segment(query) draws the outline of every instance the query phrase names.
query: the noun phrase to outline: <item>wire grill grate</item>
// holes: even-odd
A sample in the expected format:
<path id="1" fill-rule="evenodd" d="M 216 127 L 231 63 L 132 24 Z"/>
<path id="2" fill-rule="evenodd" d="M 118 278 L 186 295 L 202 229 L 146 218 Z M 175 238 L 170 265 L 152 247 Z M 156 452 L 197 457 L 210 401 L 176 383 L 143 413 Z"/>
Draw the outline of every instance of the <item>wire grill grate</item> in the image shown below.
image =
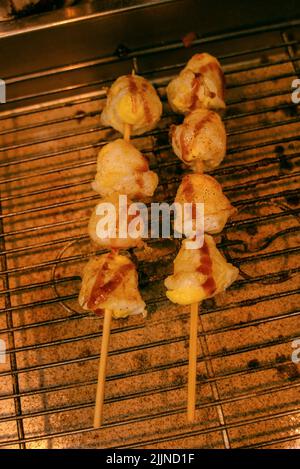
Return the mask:
<path id="1" fill-rule="evenodd" d="M 0 242 L 1 248 L 0 335 L 8 344 L 8 362 L 0 367 L 0 446 L 28 448 L 83 447 L 233 447 L 299 447 L 300 367 L 291 361 L 292 341 L 300 337 L 298 300 L 299 286 L 299 169 L 299 107 L 291 102 L 291 83 L 300 69 L 300 38 L 295 23 L 245 30 L 196 41 L 190 53 L 204 47 L 219 56 L 224 66 L 228 84 L 228 107 L 225 118 L 229 139 L 228 155 L 222 166 L 213 172 L 239 212 L 218 238 L 218 244 L 228 259 L 240 268 L 241 277 L 225 294 L 204 303 L 199 327 L 198 386 L 197 422 L 190 427 L 185 419 L 188 308 L 176 308 L 165 300 L 163 279 L 170 271 L 177 246 L 173 241 L 149 241 L 157 254 L 155 262 L 138 253 L 141 287 L 150 312 L 148 319 L 132 318 L 114 323 L 109 358 L 104 427 L 96 432 L 91 427 L 102 320 L 80 311 L 77 302 L 81 268 L 92 251 L 85 231 L 90 211 L 98 198 L 90 189 L 99 147 L 118 135 L 100 124 L 99 118 L 105 95 L 103 90 L 86 92 L 91 85 L 108 86 L 109 81 L 97 81 L 76 86 L 79 95 L 37 104 L 30 103 L 36 96 L 14 97 L 9 104 L 28 106 L 1 112 L 0 183 Z M 182 167 L 171 151 L 168 139 L 168 125 L 179 120 L 168 108 L 165 97 L 165 85 L 183 64 L 180 42 L 130 53 L 124 62 L 124 72 L 129 71 L 133 60 L 140 72 L 155 84 L 164 102 L 164 116 L 158 129 L 134 140 L 150 159 L 150 165 L 161 177 L 155 200 L 172 200 L 183 173 Z M 74 66 L 8 79 L 11 85 L 71 71 Z M 120 60 L 114 56 L 75 65 L 77 69 L 103 66 Z M 232 38 L 239 39 L 246 47 L 229 53 Z M 69 90 L 62 88 L 39 95 L 49 99 Z M 172 58 L 163 63 L 168 52 Z M 265 34 L 273 35 L 267 43 Z"/>

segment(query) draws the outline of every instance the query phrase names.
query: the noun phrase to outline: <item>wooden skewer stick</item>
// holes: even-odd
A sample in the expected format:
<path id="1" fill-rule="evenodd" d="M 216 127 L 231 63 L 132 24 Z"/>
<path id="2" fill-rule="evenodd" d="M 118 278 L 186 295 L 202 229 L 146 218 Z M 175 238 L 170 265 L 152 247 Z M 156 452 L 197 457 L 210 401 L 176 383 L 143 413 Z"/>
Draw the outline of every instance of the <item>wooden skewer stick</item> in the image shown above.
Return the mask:
<path id="1" fill-rule="evenodd" d="M 129 124 L 124 124 L 124 140 L 128 142 L 130 141 L 131 127 L 131 125 Z"/>
<path id="2" fill-rule="evenodd" d="M 100 360 L 98 372 L 98 378 L 96 398 L 94 417 L 94 428 L 98 428 L 102 425 L 103 415 L 103 408 L 104 398 L 105 384 L 106 374 L 107 358 L 109 343 L 110 333 L 112 314 L 111 310 L 105 309 L 102 339 Z"/>
<path id="3" fill-rule="evenodd" d="M 197 159 L 195 163 L 195 172 L 198 173 L 203 174 L 204 172 L 204 165 L 202 161 L 198 159 Z"/>
<path id="4" fill-rule="evenodd" d="M 199 307 L 199 303 L 195 303 L 191 305 L 190 331 L 189 352 L 189 357 L 188 380 L 188 391 L 187 414 L 187 418 L 188 422 L 193 422 L 195 419 L 196 393 L 196 379 L 197 357 L 197 328 Z"/>

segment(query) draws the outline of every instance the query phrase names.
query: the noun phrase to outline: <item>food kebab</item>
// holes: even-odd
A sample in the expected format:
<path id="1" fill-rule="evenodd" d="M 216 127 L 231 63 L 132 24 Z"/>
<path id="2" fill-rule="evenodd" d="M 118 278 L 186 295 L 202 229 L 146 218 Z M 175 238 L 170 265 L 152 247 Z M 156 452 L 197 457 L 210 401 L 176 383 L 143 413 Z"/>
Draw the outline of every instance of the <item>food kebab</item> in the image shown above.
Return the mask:
<path id="1" fill-rule="evenodd" d="M 174 261 L 174 273 L 166 278 L 165 283 L 167 289 L 166 296 L 173 302 L 182 305 L 188 305 L 200 302 L 215 295 L 224 291 L 235 281 L 238 275 L 238 269 L 227 262 L 220 252 L 217 248 L 212 236 L 206 234 L 204 237 L 204 242 L 201 248 L 195 250 L 186 248 L 187 240 L 184 240 L 177 256 Z"/>
<path id="2" fill-rule="evenodd" d="M 133 233 L 135 227 L 131 230 L 130 222 L 136 217 L 130 213 L 135 212 L 136 214 L 139 210 L 138 204 L 133 203 L 128 197 L 120 208 L 120 197 L 118 193 L 115 193 L 99 200 L 100 204 L 109 204 L 109 206 L 114 208 L 116 215 L 115 223 L 112 227 L 112 232 L 102 233 L 97 228 L 99 223 L 103 222 L 103 212 L 97 213 L 98 205 L 94 209 L 91 215 L 88 226 L 88 233 L 95 246 L 104 248 L 117 250 L 120 249 L 129 249 L 137 247 L 143 247 L 144 243 L 140 234 L 144 232 L 144 225 L 141 226 L 138 233 Z M 126 232 L 124 237 L 121 231 L 124 227 L 125 224 Z M 140 218 L 140 223 L 142 223 L 142 219 Z"/>
<path id="3" fill-rule="evenodd" d="M 220 117 L 215 111 L 225 109 L 225 79 L 220 64 L 216 58 L 206 53 L 201 53 L 193 56 L 179 75 L 170 82 L 167 88 L 167 97 L 171 108 L 176 112 L 186 115 L 182 124 L 177 126 L 173 125 L 170 130 L 172 147 L 176 155 L 187 165 L 196 172 L 204 172 L 216 168 L 222 161 L 226 152 L 226 134 L 224 125 Z"/>
<path id="4" fill-rule="evenodd" d="M 202 53 L 194 55 L 187 64 L 177 77 L 170 81 L 167 88 L 167 94 L 169 103 L 173 111 L 183 114 L 187 114 L 192 111 L 199 108 L 216 110 L 225 109 L 225 81 L 223 72 L 220 64 L 216 58 L 207 53 Z"/>
<path id="5" fill-rule="evenodd" d="M 204 224 L 205 232 L 211 234 L 216 234 L 222 231 L 229 217 L 236 213 L 236 209 L 231 205 L 229 200 L 224 194 L 221 186 L 216 179 L 209 175 L 198 173 L 195 173 L 184 176 L 176 194 L 175 202 L 181 205 L 188 203 L 204 203 Z M 182 232 L 182 227 L 175 215 L 174 226 L 177 232 Z M 195 232 L 195 222 L 193 220 L 191 232 L 186 234 L 189 236 Z M 193 209 L 191 215 L 193 219 L 195 213 Z"/>
<path id="6" fill-rule="evenodd" d="M 108 92 L 106 104 L 101 116 L 101 120 L 104 125 L 110 126 L 117 130 L 125 136 L 129 124 L 131 135 L 140 135 L 155 128 L 162 114 L 162 104 L 153 86 L 144 78 L 134 74 L 119 77 L 113 84 Z"/>
<path id="7" fill-rule="evenodd" d="M 176 156 L 195 171 L 201 172 L 211 170 L 219 166 L 225 156 L 226 150 L 226 133 L 224 125 L 219 115 L 215 112 L 205 109 L 197 109 L 186 116 L 182 125 L 172 125 L 170 129 L 170 136 L 173 149 Z"/>
<path id="8" fill-rule="evenodd" d="M 97 171 L 94 182 L 92 184 L 92 188 L 103 197 L 111 195 L 115 193 L 125 194 L 132 198 L 142 198 L 153 195 L 158 183 L 158 178 L 157 174 L 149 170 L 149 166 L 148 162 L 141 152 L 133 146 L 130 142 L 123 139 L 118 139 L 109 143 L 102 148 L 99 153 L 97 163 Z"/>
<path id="9" fill-rule="evenodd" d="M 154 172 L 150 171 L 148 163 L 144 156 L 129 142 L 131 134 L 140 134 L 154 128 L 159 120 L 162 112 L 162 105 L 158 96 L 151 84 L 141 77 L 134 74 L 118 78 L 113 84 L 108 93 L 106 105 L 101 117 L 103 123 L 111 126 L 122 133 L 124 138 L 115 141 L 104 146 L 99 153 L 97 163 L 97 172 L 92 188 L 102 196 L 101 202 L 111 203 L 116 209 L 119 201 L 119 195 L 125 195 L 133 199 L 148 197 L 153 195 L 158 183 L 158 177 Z M 127 249 L 141 245 L 142 239 L 130 237 L 124 238 L 119 236 L 120 218 L 116 220 L 116 231 L 114 237 L 100 236 L 97 230 L 97 224 L 100 218 L 95 207 L 89 222 L 88 231 L 93 242 L 98 246 L 113 249 L 110 253 L 90 259 L 83 271 L 81 290 L 79 296 L 79 302 L 83 308 L 104 316 L 102 339 L 94 422 L 94 427 L 98 428 L 102 422 L 107 356 L 111 321 L 112 316 L 118 318 L 141 313 L 146 316 L 145 304 L 138 289 L 138 276 L 135 266 L 129 258 L 118 253 L 118 249 Z M 130 223 L 130 216 L 127 210 L 132 200 L 128 199 L 126 208 L 127 212 L 127 222 Z"/>
<path id="10" fill-rule="evenodd" d="M 79 301 L 83 308 L 94 312 L 99 315 L 103 315 L 106 309 L 114 312 L 114 317 L 119 318 L 134 314 L 145 314 L 145 305 L 139 293 L 137 272 L 133 263 L 127 256 L 119 255 L 115 250 L 100 256 L 91 258 L 86 265 L 83 272 L 82 285 L 79 297 Z"/>
<path id="11" fill-rule="evenodd" d="M 175 79 L 171 81 L 167 88 L 168 101 L 172 109 L 180 113 L 187 114 L 182 124 L 171 128 L 170 136 L 175 154 L 195 172 L 184 177 L 178 189 L 175 200 L 178 204 L 191 203 L 204 203 L 204 236 L 203 245 L 198 249 L 188 249 L 188 240 L 184 240 L 177 256 L 174 261 L 174 273 L 165 279 L 166 295 L 172 302 L 182 305 L 191 305 L 187 416 L 189 421 L 193 421 L 195 417 L 196 393 L 197 337 L 197 323 L 200 302 L 224 291 L 235 281 L 238 275 L 238 269 L 228 263 L 218 250 L 211 234 L 219 233 L 224 227 L 229 217 L 236 212 L 223 192 L 219 183 L 212 177 L 202 173 L 218 166 L 223 160 L 226 150 L 226 136 L 225 129 L 220 117 L 213 111 L 225 108 L 224 95 L 224 77 L 219 62 L 209 54 L 196 54 Z M 197 211 L 191 210 L 191 232 L 185 233 L 188 238 L 194 235 L 195 225 L 194 218 Z M 181 222 L 175 215 L 174 228 L 180 232 Z"/>

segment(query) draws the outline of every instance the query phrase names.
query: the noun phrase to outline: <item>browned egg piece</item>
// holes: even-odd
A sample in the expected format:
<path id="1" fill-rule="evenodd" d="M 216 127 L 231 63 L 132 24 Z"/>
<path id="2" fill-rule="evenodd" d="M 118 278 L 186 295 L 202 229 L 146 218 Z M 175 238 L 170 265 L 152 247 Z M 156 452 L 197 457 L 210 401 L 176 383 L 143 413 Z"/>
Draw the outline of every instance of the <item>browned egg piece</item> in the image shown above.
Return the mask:
<path id="1" fill-rule="evenodd" d="M 111 251 L 110 253 L 91 258 L 85 266 L 83 272 L 81 289 L 79 295 L 79 303 L 83 309 L 95 312 L 98 315 L 103 315 L 106 308 L 112 311 L 115 318 L 119 318 L 126 317 L 130 315 L 141 314 L 146 315 L 145 304 L 141 297 L 138 287 L 138 276 L 135 266 L 130 259 Z"/>
<path id="2" fill-rule="evenodd" d="M 182 305 L 188 305 L 199 302 L 216 295 L 226 290 L 237 278 L 239 273 L 238 269 L 231 264 L 227 262 L 216 246 L 212 236 L 205 235 L 203 246 L 198 249 L 191 249 L 187 248 L 187 244 L 188 240 L 184 240 L 177 256 L 174 261 L 174 273 L 165 279 L 165 285 L 167 289 L 166 296 L 173 302 Z"/>
<path id="3" fill-rule="evenodd" d="M 142 134 L 155 128 L 162 114 L 162 105 L 159 97 L 155 89 L 147 80 L 140 76 L 131 74 L 119 77 L 113 84 L 108 92 L 106 104 L 101 116 L 101 120 L 104 125 L 110 126 L 124 134 L 126 124 L 131 125 L 131 135 L 137 135 Z"/>
<path id="4" fill-rule="evenodd" d="M 175 202 L 180 204 L 189 203 L 200 203 L 204 204 L 204 229 L 205 233 L 214 234 L 222 231 L 229 217 L 235 213 L 236 213 L 236 209 L 231 205 L 229 200 L 223 193 L 222 188 L 218 181 L 209 175 L 197 173 L 195 173 L 184 176 L 176 194 Z M 175 215 L 174 228 L 180 233 L 182 233 L 181 221 Z M 194 209 L 191 215 L 194 221 L 195 214 Z M 195 224 L 193 220 L 193 228 L 195 231 Z M 193 234 L 185 233 L 188 236 Z"/>
<path id="5" fill-rule="evenodd" d="M 157 174 L 149 169 L 149 165 L 147 160 L 135 146 L 121 138 L 109 143 L 102 148 L 98 154 L 96 179 L 92 184 L 92 188 L 103 197 L 116 193 L 124 194 L 132 198 L 140 198 L 152 196 L 158 184 L 158 178 Z"/>
<path id="6" fill-rule="evenodd" d="M 201 53 L 193 56 L 181 72 L 171 81 L 167 87 L 167 94 L 169 103 L 173 111 L 184 114 L 199 108 L 213 109 L 217 110 L 225 108 L 225 82 L 224 75 L 219 62 L 215 57 L 207 53 Z"/>
<path id="7" fill-rule="evenodd" d="M 94 209 L 91 215 L 88 226 L 88 233 L 93 242 L 98 246 L 109 249 L 126 249 L 143 246 L 143 242 L 140 236 L 135 237 L 135 230 L 132 231 L 130 228 L 134 218 L 138 216 L 138 207 L 128 197 L 125 204 L 118 193 L 113 195 L 99 200 L 99 204 Z M 115 231 L 111 234 L 106 226 L 105 220 L 107 220 L 108 209 L 115 213 L 115 217 L 111 222 L 111 228 Z M 143 225 L 141 228 L 138 223 L 138 231 L 143 231 Z M 102 205 L 103 210 L 97 210 L 98 206 Z M 122 223 L 125 227 L 120 225 L 120 217 L 122 217 Z M 142 221 L 142 217 L 138 218 Z M 100 230 L 99 228 L 100 222 L 101 223 Z"/>
<path id="8" fill-rule="evenodd" d="M 212 170 L 218 166 L 222 161 L 226 152 L 226 133 L 224 125 L 219 115 L 213 111 L 205 109 L 197 109 L 186 116 L 182 124 L 177 126 L 172 126 L 170 132 L 173 150 L 178 157 L 186 164 L 190 166 L 194 170 L 200 172 Z"/>

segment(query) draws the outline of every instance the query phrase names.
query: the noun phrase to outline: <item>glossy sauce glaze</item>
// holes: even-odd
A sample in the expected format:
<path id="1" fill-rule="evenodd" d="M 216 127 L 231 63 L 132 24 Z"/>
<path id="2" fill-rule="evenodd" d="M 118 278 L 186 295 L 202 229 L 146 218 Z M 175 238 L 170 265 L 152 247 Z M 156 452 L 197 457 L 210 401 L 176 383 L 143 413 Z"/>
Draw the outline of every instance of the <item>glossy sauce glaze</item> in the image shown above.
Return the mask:
<path id="1" fill-rule="evenodd" d="M 218 63 L 214 62 L 210 62 L 200 67 L 199 73 L 204 74 L 209 71 L 214 72 L 217 74 L 221 83 L 221 97 L 224 101 L 225 93 L 225 77 L 223 72 Z M 210 96 L 213 97 L 215 96 Z"/>
<path id="2" fill-rule="evenodd" d="M 143 83 L 141 87 L 141 96 L 143 104 L 145 117 L 147 123 L 149 124 L 152 120 L 152 116 L 148 101 L 146 94 L 148 90 L 148 86 L 147 83 Z"/>
<path id="3" fill-rule="evenodd" d="M 137 175 L 136 178 L 136 182 L 138 186 L 141 191 L 141 195 L 142 193 L 142 192 L 144 189 L 144 177 L 143 179 L 142 175 Z"/>
<path id="4" fill-rule="evenodd" d="M 129 87 L 129 92 L 131 96 L 132 108 L 132 112 L 133 114 L 137 112 L 138 100 L 138 95 L 139 95 L 142 101 L 144 110 L 145 119 L 147 123 L 150 123 L 152 119 L 152 116 L 148 101 L 146 95 L 148 88 L 148 87 L 147 83 L 142 83 L 140 90 L 135 79 L 134 75 L 128 75 L 127 77 L 128 79 Z"/>
<path id="5" fill-rule="evenodd" d="M 180 146 L 182 158 L 185 161 L 190 150 L 191 144 L 192 143 L 190 138 L 188 139 L 187 140 L 187 135 L 185 131 L 185 128 L 183 127 L 180 132 Z M 184 124 L 183 125 L 184 127 Z"/>
<path id="6" fill-rule="evenodd" d="M 147 159 L 143 156 L 145 155 L 142 155 L 143 159 L 143 161 L 139 162 L 139 164 L 137 168 L 135 169 L 140 172 L 145 172 L 149 171 L 149 165 Z"/>
<path id="7" fill-rule="evenodd" d="M 199 70 L 196 74 L 194 71 L 194 77 L 192 83 L 191 102 L 190 106 L 190 110 L 194 110 L 197 108 L 198 100 L 198 92 L 200 87 L 203 83 L 203 77 L 207 72 L 211 72 L 216 74 L 220 81 L 221 86 L 220 87 L 220 98 L 224 101 L 225 93 L 225 77 L 223 72 L 218 63 L 213 61 L 199 67 Z M 217 94 L 214 92 L 208 91 L 208 96 L 213 99 Z M 200 53 L 198 59 L 201 59 L 201 55 Z"/>
<path id="8" fill-rule="evenodd" d="M 194 187 L 188 176 L 187 176 L 183 178 L 182 185 L 183 186 L 182 191 L 184 198 L 184 202 L 191 203 L 192 205 L 192 220 L 196 219 L 197 213 L 196 206 L 194 200 L 195 194 Z"/>
<path id="9" fill-rule="evenodd" d="M 182 181 L 182 193 L 184 197 L 185 201 L 190 203 L 193 202 L 194 196 L 194 188 L 189 176 L 185 176 Z"/>
<path id="10" fill-rule="evenodd" d="M 209 249 L 207 244 L 205 240 L 204 241 L 203 246 L 199 249 L 200 253 L 200 265 L 197 269 L 197 271 L 201 273 L 207 277 L 205 281 L 202 286 L 208 296 L 211 296 L 216 290 L 216 285 L 215 281 L 213 277 L 212 268 L 212 261 L 209 253 Z"/>
<path id="11" fill-rule="evenodd" d="M 99 311 L 98 305 L 106 301 L 111 293 L 121 284 L 124 278 L 129 271 L 134 269 L 134 264 L 130 263 L 120 266 L 118 270 L 116 270 L 110 280 L 108 281 L 105 280 L 106 275 L 105 274 L 109 269 L 109 264 L 106 260 L 97 275 L 95 282 L 91 291 L 89 299 L 87 303 L 88 308 L 94 311 Z M 113 255 L 112 252 L 109 256 Z"/>
<path id="12" fill-rule="evenodd" d="M 198 98 L 198 92 L 203 82 L 203 79 L 201 73 L 196 73 L 193 79 L 192 84 L 191 102 L 190 106 L 190 110 L 195 110 L 197 106 Z"/>
<path id="13" fill-rule="evenodd" d="M 188 139 L 186 137 L 186 128 L 192 125 L 188 123 L 184 124 L 183 122 L 182 127 L 180 133 L 180 145 L 182 157 L 183 160 L 186 161 L 188 155 L 191 150 L 191 149 L 194 139 L 201 130 L 205 125 L 207 123 L 211 121 L 213 117 L 213 112 L 209 111 L 206 115 L 201 118 L 196 124 L 193 129 L 193 136 Z"/>
<path id="14" fill-rule="evenodd" d="M 137 109 L 137 94 L 138 90 L 137 85 L 135 79 L 133 75 L 129 75 L 127 76 L 128 80 L 128 87 L 131 99 L 132 111 L 133 114 L 136 113 Z"/>

